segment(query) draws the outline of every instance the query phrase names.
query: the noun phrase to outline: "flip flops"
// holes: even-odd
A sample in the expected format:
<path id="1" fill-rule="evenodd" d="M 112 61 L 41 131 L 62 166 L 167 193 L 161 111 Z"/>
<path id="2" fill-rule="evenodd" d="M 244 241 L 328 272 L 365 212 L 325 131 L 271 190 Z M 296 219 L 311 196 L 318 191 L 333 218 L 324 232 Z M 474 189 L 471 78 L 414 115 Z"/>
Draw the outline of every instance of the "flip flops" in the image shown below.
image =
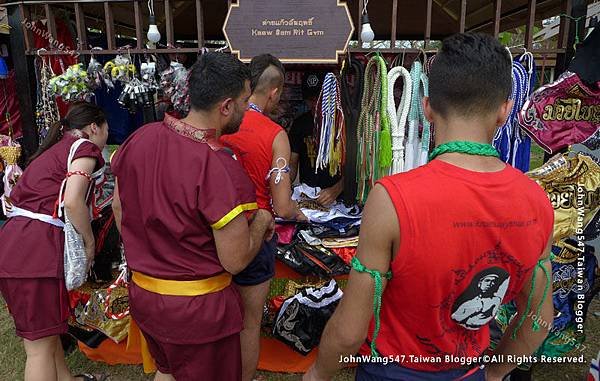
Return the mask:
<path id="1" fill-rule="evenodd" d="M 84 373 L 86 374 L 79 374 L 74 377 L 76 378 L 80 377 L 83 378 L 83 381 L 107 381 L 109 377 L 110 376 L 105 375 L 101 375 L 97 376 L 90 374 Z"/>

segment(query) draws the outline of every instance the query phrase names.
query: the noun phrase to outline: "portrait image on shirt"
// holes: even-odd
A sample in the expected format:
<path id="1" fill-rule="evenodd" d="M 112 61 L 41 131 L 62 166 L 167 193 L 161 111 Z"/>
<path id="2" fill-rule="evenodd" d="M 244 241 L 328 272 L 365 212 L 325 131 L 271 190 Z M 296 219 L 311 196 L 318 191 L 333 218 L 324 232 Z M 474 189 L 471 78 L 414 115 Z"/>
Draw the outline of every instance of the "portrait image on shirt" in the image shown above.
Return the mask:
<path id="1" fill-rule="evenodd" d="M 481 271 L 474 276 L 466 289 L 456 300 L 453 304 L 451 318 L 460 325 L 470 330 L 476 330 L 489 323 L 496 315 L 509 286 L 510 277 L 507 271 L 499 267 L 492 267 Z"/>

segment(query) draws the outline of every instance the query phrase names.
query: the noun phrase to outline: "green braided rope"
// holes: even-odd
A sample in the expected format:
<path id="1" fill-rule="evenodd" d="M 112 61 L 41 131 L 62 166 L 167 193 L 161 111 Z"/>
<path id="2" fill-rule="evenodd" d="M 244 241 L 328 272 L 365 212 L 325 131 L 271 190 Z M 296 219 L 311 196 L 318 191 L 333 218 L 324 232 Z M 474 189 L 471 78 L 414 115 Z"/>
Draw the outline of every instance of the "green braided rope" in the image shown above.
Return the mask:
<path id="1" fill-rule="evenodd" d="M 353 257 L 351 261 L 352 268 L 359 273 L 367 273 L 374 279 L 375 283 L 373 310 L 375 322 L 375 325 L 371 343 L 371 357 L 380 357 L 376 349 L 376 341 L 380 328 L 380 316 L 382 293 L 383 293 L 382 276 L 389 280 L 392 278 L 392 274 L 390 270 L 384 274 L 376 270 L 369 269 L 364 266 L 357 257 Z"/>
<path id="2" fill-rule="evenodd" d="M 380 127 L 379 153 L 378 164 L 380 169 L 385 169 L 390 167 L 392 162 L 392 152 L 391 133 L 389 116 L 387 110 L 388 95 L 387 66 L 385 61 L 380 55 L 373 58 L 377 60 L 379 68 L 379 74 L 381 86 L 381 91 L 379 101 Z M 380 175 L 376 178 L 379 179 Z"/>
<path id="3" fill-rule="evenodd" d="M 488 156 L 499 157 L 499 153 L 492 145 L 483 143 L 464 141 L 452 141 L 440 145 L 434 149 L 431 153 L 429 157 L 430 161 L 442 154 L 455 152 L 458 153 L 464 153 L 472 155 L 484 156 Z"/>
<path id="4" fill-rule="evenodd" d="M 544 266 L 543 263 L 548 260 L 550 260 L 549 258 L 545 258 L 538 261 L 533 271 L 530 291 L 525 310 L 518 322 L 511 336 L 513 340 L 516 339 L 517 332 L 522 326 L 531 309 L 531 305 L 535 288 L 537 272 L 538 267 L 543 271 L 546 277 L 546 282 L 542 298 L 539 303 L 536 310 L 536 316 L 539 316 L 540 311 L 547 296 L 548 291 L 550 286 L 552 282 L 551 275 Z M 538 322 L 535 319 L 532 325 L 533 331 L 539 331 L 540 327 Z"/>

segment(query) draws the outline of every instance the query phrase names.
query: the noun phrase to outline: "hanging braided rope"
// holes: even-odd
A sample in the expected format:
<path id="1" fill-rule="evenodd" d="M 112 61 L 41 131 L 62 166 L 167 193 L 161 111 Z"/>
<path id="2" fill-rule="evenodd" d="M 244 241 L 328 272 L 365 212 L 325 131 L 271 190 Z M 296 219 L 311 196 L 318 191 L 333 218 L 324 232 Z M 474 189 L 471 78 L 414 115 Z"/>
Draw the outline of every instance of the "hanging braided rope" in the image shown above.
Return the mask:
<path id="1" fill-rule="evenodd" d="M 358 185 L 357 200 L 362 203 L 366 202 L 367 195 L 374 184 L 383 174 L 387 174 L 392 161 L 392 147 L 390 125 L 387 110 L 388 99 L 387 90 L 387 68 L 385 60 L 377 54 L 368 62 L 365 74 L 361 112 L 357 132 L 357 138 L 359 142 L 359 148 L 357 158 L 357 181 Z"/>
<path id="2" fill-rule="evenodd" d="M 417 166 L 419 145 L 418 132 L 421 109 L 421 98 L 420 90 L 422 67 L 421 62 L 417 60 L 413 64 L 410 71 L 412 82 L 412 91 L 411 104 L 409 114 L 409 125 L 406 146 L 404 169 L 405 171 L 409 171 Z"/>
<path id="3" fill-rule="evenodd" d="M 378 95 L 380 95 L 380 82 L 379 68 L 377 62 L 372 59 L 368 63 L 365 69 L 365 74 L 363 84 L 363 94 L 361 102 L 361 110 L 357 130 L 357 141 L 359 142 L 357 156 L 357 200 L 364 204 L 376 177 L 376 168 L 372 165 L 376 160 L 378 150 L 375 133 L 378 110 Z"/>
<path id="4" fill-rule="evenodd" d="M 341 104 L 341 92 L 338 80 L 333 73 L 328 73 L 325 78 L 319 98 L 317 102 L 317 110 L 315 114 L 315 122 L 318 150 L 315 170 L 315 174 L 319 170 L 327 168 L 332 177 L 340 171 L 345 159 L 345 132 L 344 113 Z"/>
<path id="5" fill-rule="evenodd" d="M 392 146 L 390 124 L 389 118 L 387 110 L 388 106 L 388 78 L 387 65 L 385 61 L 381 56 L 377 55 L 374 59 L 378 61 L 381 87 L 381 92 L 379 100 L 380 109 L 379 110 L 380 119 L 379 142 L 379 159 L 378 163 L 381 174 L 388 172 L 388 168 L 392 165 Z"/>
<path id="6" fill-rule="evenodd" d="M 406 123 L 410 106 L 412 89 L 412 80 L 409 72 L 401 65 L 390 70 L 388 74 L 388 112 L 392 134 L 392 163 L 391 174 L 403 172 L 404 164 L 405 140 Z M 403 89 L 400 103 L 396 109 L 394 93 L 394 87 L 397 79 L 403 77 Z"/>
<path id="7" fill-rule="evenodd" d="M 428 162 L 428 158 L 431 142 L 431 124 L 427 119 L 424 114 L 423 106 L 421 101 L 419 101 L 419 116 L 422 123 L 423 128 L 421 142 L 421 146 L 418 165 L 424 165 Z M 428 98 L 429 94 L 429 89 L 428 78 L 425 72 L 421 73 L 420 81 L 423 91 L 423 96 Z"/>

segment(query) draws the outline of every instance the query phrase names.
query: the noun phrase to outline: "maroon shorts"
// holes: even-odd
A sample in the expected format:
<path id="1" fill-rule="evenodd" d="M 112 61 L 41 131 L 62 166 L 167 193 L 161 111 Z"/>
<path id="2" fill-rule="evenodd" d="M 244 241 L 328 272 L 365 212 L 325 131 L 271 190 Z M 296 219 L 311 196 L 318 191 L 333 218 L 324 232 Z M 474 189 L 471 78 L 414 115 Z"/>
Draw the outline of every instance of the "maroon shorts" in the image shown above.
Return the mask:
<path id="1" fill-rule="evenodd" d="M 31 341 L 43 338 L 67 333 L 67 322 L 70 312 L 68 294 L 63 280 L 54 278 L 0 278 L 0 291 L 14 320 L 17 335 Z"/>
<path id="2" fill-rule="evenodd" d="M 177 381 L 207 380 L 241 381 L 241 351 L 239 334 L 235 334 L 214 342 L 202 344 L 189 344 L 185 345 L 165 343 L 156 340 L 141 330 L 148 344 L 148 348 L 155 361 L 157 369 L 162 373 L 172 375 Z"/>

